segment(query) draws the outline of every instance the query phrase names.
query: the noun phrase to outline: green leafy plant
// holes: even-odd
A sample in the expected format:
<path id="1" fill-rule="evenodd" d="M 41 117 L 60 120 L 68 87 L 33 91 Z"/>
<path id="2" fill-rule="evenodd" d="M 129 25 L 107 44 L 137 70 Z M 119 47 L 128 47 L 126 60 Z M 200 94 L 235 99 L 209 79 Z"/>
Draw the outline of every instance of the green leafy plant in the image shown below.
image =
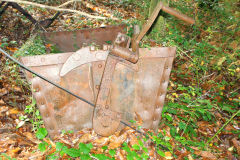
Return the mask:
<path id="1" fill-rule="evenodd" d="M 36 131 L 43 123 L 42 118 L 39 111 L 36 107 L 36 102 L 34 98 L 33 97 L 31 98 L 32 102 L 31 104 L 26 106 L 24 112 L 24 113 L 28 114 L 27 115 L 23 115 L 18 118 L 22 121 L 18 124 L 17 128 L 21 127 L 24 123 L 29 121 L 30 122 L 32 123 L 33 127 L 33 131 Z"/>
<path id="2" fill-rule="evenodd" d="M 16 158 L 12 158 L 6 154 L 5 153 L 1 153 L 0 156 L 0 160 L 5 160 L 3 159 L 12 160 L 18 160 Z"/>
<path id="3" fill-rule="evenodd" d="M 45 54 L 46 52 L 46 48 L 44 42 L 39 35 L 35 35 L 30 38 L 29 39 L 19 50 L 15 52 L 15 56 L 21 56 L 34 55 L 38 55 Z"/>

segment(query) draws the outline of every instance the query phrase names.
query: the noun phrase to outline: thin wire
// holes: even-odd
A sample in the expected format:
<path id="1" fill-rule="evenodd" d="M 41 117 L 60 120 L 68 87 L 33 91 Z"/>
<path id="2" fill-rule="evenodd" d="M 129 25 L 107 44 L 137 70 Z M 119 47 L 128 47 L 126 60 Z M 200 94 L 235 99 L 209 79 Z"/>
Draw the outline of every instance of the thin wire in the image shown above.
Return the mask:
<path id="1" fill-rule="evenodd" d="M 73 93 L 67 89 L 62 87 L 55 83 L 49 80 L 43 76 L 39 74 L 28 68 L 28 67 L 21 63 L 11 56 L 5 51 L 0 48 L 0 50 L 4 55 L 17 64 L 22 68 L 26 70 L 35 75 L 51 84 L 60 89 L 66 92 L 79 99 L 88 104 L 92 107 L 95 107 L 95 105 L 87 100 Z M 142 135 L 146 136 L 144 133 L 134 128 L 130 125 L 123 121 L 121 121 L 119 122 L 126 126 L 127 126 L 141 134 L 144 134 Z"/>

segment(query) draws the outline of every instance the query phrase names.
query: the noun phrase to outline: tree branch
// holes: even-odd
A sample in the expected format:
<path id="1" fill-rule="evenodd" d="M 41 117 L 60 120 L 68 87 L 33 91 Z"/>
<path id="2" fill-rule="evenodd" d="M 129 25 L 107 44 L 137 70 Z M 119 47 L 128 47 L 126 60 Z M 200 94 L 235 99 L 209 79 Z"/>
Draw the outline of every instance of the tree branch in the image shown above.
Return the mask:
<path id="1" fill-rule="evenodd" d="M 71 3 L 76 2 L 81 2 L 81 0 L 70 0 L 58 6 L 60 8 L 61 8 Z"/>
<path id="2" fill-rule="evenodd" d="M 6 2 L 13 2 L 22 4 L 35 6 L 37 7 L 44 8 L 52 10 L 61 11 L 65 11 L 74 13 L 84 16 L 91 18 L 98 19 L 107 19 L 107 17 L 104 17 L 91 15 L 87 13 L 80 11 L 70 9 L 62 8 L 51 6 L 49 6 L 37 3 L 27 1 L 19 0 L 3 0 Z M 65 5 L 71 3 L 72 1 L 68 2 L 68 3 L 67 2 L 59 6 L 62 7 L 60 6 L 65 6 Z M 115 17 L 111 18 L 114 20 L 118 20 L 119 19 Z"/>

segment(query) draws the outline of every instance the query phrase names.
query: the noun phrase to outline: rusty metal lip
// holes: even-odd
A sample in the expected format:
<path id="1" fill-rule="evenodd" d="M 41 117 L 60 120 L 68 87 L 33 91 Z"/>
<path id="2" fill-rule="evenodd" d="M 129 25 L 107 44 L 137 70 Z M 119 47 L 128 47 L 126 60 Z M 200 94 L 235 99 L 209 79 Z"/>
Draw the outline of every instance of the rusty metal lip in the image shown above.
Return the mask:
<path id="1" fill-rule="evenodd" d="M 38 66 L 51 65 L 62 64 L 66 62 L 67 58 L 76 52 L 67 52 L 65 53 L 50 54 L 40 55 L 30 56 L 20 57 L 20 60 L 27 66 L 31 66 L 33 67 Z M 175 55 L 176 47 L 154 47 L 150 48 L 140 48 L 140 59 L 143 58 L 161 58 L 174 57 Z M 150 52 L 152 53 L 149 53 Z"/>
<path id="2" fill-rule="evenodd" d="M 120 28 L 124 28 L 128 25 L 124 24 L 120 24 L 116 25 L 108 25 L 103 27 L 89 28 L 82 28 L 77 30 L 69 31 L 58 31 L 44 32 L 40 32 L 40 36 L 44 36 L 54 34 L 64 33 L 62 34 L 67 33 L 82 32 L 94 30 L 92 31 L 95 31 L 109 29 L 114 28 L 118 29 Z"/>
<path id="3" fill-rule="evenodd" d="M 50 54 L 39 55 L 29 56 L 20 57 L 21 62 L 25 64 L 26 66 L 37 67 L 35 66 L 49 65 L 53 65 L 58 64 L 65 63 L 65 62 L 69 56 L 70 56 L 75 52 L 68 52 L 64 53 Z"/>

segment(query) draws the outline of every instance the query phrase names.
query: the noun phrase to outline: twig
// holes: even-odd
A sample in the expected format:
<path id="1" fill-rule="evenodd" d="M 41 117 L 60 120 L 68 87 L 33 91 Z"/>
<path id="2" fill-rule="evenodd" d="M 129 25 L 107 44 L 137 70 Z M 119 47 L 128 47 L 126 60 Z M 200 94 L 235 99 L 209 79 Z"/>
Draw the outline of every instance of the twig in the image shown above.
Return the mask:
<path id="1" fill-rule="evenodd" d="M 199 99 L 203 99 L 206 95 L 207 96 L 210 91 L 209 91 L 204 94 L 198 97 L 193 101 L 189 104 L 188 104 L 187 108 L 188 107 L 192 106 L 190 105 L 194 103 Z M 193 114 L 191 114 L 186 124 L 186 126 L 183 131 L 181 135 L 181 137 L 182 137 L 186 129 L 189 124 L 190 121 Z"/>
<path id="2" fill-rule="evenodd" d="M 27 1 L 19 0 L 4 0 L 7 2 L 13 2 L 22 4 L 35 6 L 37 7 L 49 9 L 59 11 L 65 11 L 79 14 L 80 15 L 85 16 L 90 18 L 99 19 L 107 19 L 107 17 L 104 17 L 91 15 L 87 13 L 80 11 L 70 9 L 62 8 L 51 6 L 49 6 L 37 3 Z M 111 18 L 114 20 L 118 20 L 119 19 L 115 17 Z"/>
<path id="3" fill-rule="evenodd" d="M 80 0 L 72 0 L 68 1 L 58 6 L 60 8 L 61 8 L 73 2 L 77 2 L 76 1 L 80 2 Z"/>
<path id="4" fill-rule="evenodd" d="M 180 48 L 178 48 L 182 54 L 183 53 L 193 62 L 195 61 L 186 53 L 192 51 L 193 51 L 193 49 L 188 51 L 184 51 Z"/>
<path id="5" fill-rule="evenodd" d="M 229 97 L 229 95 L 233 93 L 234 92 L 235 92 L 240 89 L 240 87 L 238 87 L 238 88 L 228 93 L 226 96 Z"/>
<path id="6" fill-rule="evenodd" d="M 240 113 L 240 110 L 239 110 L 234 114 L 233 114 L 231 118 L 216 132 L 218 133 L 214 133 L 216 134 L 208 140 L 207 143 L 208 145 L 209 143 L 210 142 L 224 129 L 227 124 L 228 126 L 229 121 L 230 123 L 234 117 L 239 113 Z"/>
<path id="7" fill-rule="evenodd" d="M 203 77 L 199 80 L 203 80 L 215 74 L 217 72 L 214 72 L 209 75 Z"/>

